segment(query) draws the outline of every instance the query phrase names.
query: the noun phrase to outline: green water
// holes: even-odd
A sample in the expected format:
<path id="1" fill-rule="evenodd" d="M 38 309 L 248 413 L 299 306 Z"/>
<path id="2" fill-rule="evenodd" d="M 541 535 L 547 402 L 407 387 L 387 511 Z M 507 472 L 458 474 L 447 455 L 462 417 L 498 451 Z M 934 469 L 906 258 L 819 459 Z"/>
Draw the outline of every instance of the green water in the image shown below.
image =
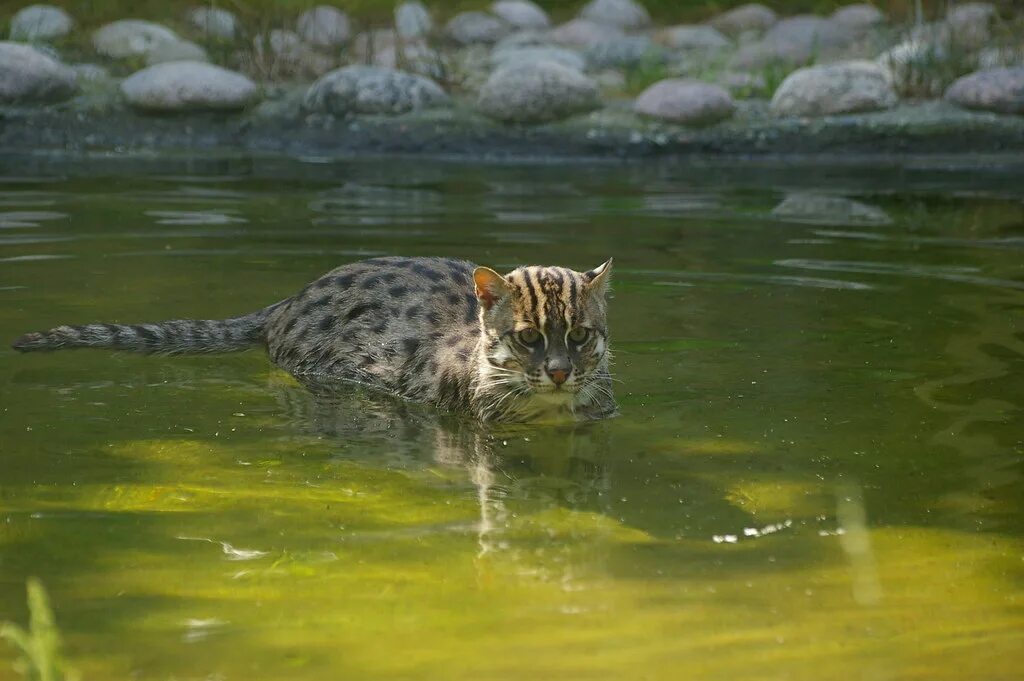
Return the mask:
<path id="1" fill-rule="evenodd" d="M 398 161 L 350 165 L 246 159 L 120 161 L 101 157 L 83 165 L 28 158 L 0 163 L 0 607 L 0 618 L 25 622 L 24 580 L 37 575 L 48 586 L 72 662 L 88 680 L 101 679 L 930 679 L 1021 679 L 1024 674 L 1024 183 L 1017 175 L 924 168 L 585 165 L 498 167 Z M 455 256 L 501 268 L 531 261 L 590 268 L 614 255 L 617 269 L 611 319 L 621 417 L 580 427 L 520 427 L 494 431 L 363 393 L 316 401 L 257 351 L 228 356 L 164 358 L 94 352 L 18 355 L 5 346 L 17 334 L 61 323 L 234 316 L 278 300 L 339 263 L 381 254 Z M 837 224 L 829 218 L 787 223 L 768 214 L 787 191 L 836 191 L 883 208 L 892 225 Z M 0 646 L 0 679 L 13 679 L 14 649 Z"/>

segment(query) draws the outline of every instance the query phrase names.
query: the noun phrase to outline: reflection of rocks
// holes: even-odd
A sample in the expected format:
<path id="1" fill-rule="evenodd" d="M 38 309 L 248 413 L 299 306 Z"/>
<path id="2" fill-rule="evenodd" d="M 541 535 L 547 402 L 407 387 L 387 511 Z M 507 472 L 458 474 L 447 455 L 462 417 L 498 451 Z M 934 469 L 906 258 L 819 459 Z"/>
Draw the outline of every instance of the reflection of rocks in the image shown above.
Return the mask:
<path id="1" fill-rule="evenodd" d="M 394 16 L 395 29 L 398 36 L 405 40 L 412 39 L 424 38 L 432 31 L 433 25 L 430 13 L 424 5 L 417 0 L 411 0 L 401 4 L 395 9 Z"/>
<path id="2" fill-rule="evenodd" d="M 567 46 L 585 48 L 594 46 L 612 41 L 625 36 L 624 32 L 620 28 L 597 23 L 584 19 L 575 19 L 553 29 L 550 34 L 552 41 Z"/>
<path id="3" fill-rule="evenodd" d="M 333 7 L 322 5 L 303 12 L 299 17 L 296 25 L 298 34 L 306 44 L 321 48 L 336 48 L 347 44 L 351 36 L 349 17 L 343 12 Z"/>
<path id="4" fill-rule="evenodd" d="M 146 55 L 146 61 L 147 65 L 176 61 L 209 61 L 208 55 L 204 49 L 195 43 L 181 40 L 183 41 L 162 42 L 155 45 Z"/>
<path id="5" fill-rule="evenodd" d="M 770 212 L 772 216 L 790 221 L 827 225 L 888 225 L 893 221 L 884 210 L 875 206 L 842 197 L 805 193 L 795 193 L 788 196 Z"/>
<path id="6" fill-rule="evenodd" d="M 550 21 L 545 11 L 537 5 L 529 0 L 498 0 L 491 5 L 491 12 L 509 25 L 517 29 L 547 29 L 550 25 Z"/>
<path id="7" fill-rule="evenodd" d="M 93 45 L 97 52 L 111 58 L 143 57 L 161 43 L 172 42 L 180 42 L 180 38 L 171 30 L 159 24 L 140 20 L 119 20 L 106 25 L 94 32 L 92 38 Z"/>
<path id="8" fill-rule="evenodd" d="M 898 99 L 886 71 L 873 62 L 861 61 L 843 62 L 800 69 L 789 75 L 778 88 L 772 100 L 772 109 L 777 115 L 800 116 L 814 116 L 871 111 L 890 108 L 895 105 Z"/>
<path id="9" fill-rule="evenodd" d="M 750 3 L 728 11 L 712 19 L 709 24 L 724 34 L 733 38 L 737 38 L 742 34 L 749 32 L 762 33 L 775 24 L 778 18 L 775 12 L 762 4 Z"/>
<path id="10" fill-rule="evenodd" d="M 481 89 L 477 104 L 479 109 L 490 117 L 503 122 L 534 123 L 556 120 L 595 109 L 599 106 L 597 84 L 579 71 L 557 63 L 542 61 L 512 65 L 495 71 Z"/>
<path id="11" fill-rule="evenodd" d="M 75 71 L 49 56 L 30 46 L 12 42 L 0 41 L 0 104 L 27 104 L 56 102 L 66 99 L 75 93 L 77 88 Z"/>
<path id="12" fill-rule="evenodd" d="M 459 13 L 449 21 L 445 28 L 446 33 L 452 40 L 461 45 L 469 45 L 478 43 L 487 44 L 494 44 L 510 32 L 510 26 L 500 19 L 484 12 L 473 11 Z"/>
<path id="13" fill-rule="evenodd" d="M 659 37 L 660 41 L 669 48 L 686 52 L 693 51 L 698 52 L 721 51 L 732 47 L 732 42 L 719 31 L 710 26 L 690 25 L 680 25 L 667 28 L 660 32 Z"/>
<path id="14" fill-rule="evenodd" d="M 682 79 L 667 79 L 654 84 L 645 90 L 637 99 L 634 107 L 637 113 L 647 116 L 675 123 L 692 126 L 703 126 L 713 124 L 732 116 L 736 107 L 729 93 L 720 87 L 698 81 Z"/>
<path id="15" fill-rule="evenodd" d="M 10 39 L 16 41 L 46 41 L 64 37 L 71 32 L 74 25 L 73 19 L 61 8 L 49 5 L 33 5 L 22 9 L 13 16 L 10 23 Z"/>
<path id="16" fill-rule="evenodd" d="M 207 63 L 178 61 L 155 65 L 137 72 L 121 83 L 121 90 L 128 102 L 135 108 L 150 111 L 177 112 L 215 110 L 234 110 L 243 108 L 254 100 L 256 93 L 256 85 L 243 75 Z"/>
<path id="17" fill-rule="evenodd" d="M 189 14 L 189 22 L 208 38 L 231 41 L 235 39 L 239 29 L 237 19 L 233 13 L 222 8 L 210 7 L 198 7 L 191 10 Z"/>
<path id="18" fill-rule="evenodd" d="M 623 36 L 618 38 L 593 45 L 585 51 L 585 57 L 589 66 L 596 69 L 610 68 L 614 67 L 621 68 L 634 67 L 645 64 L 658 64 L 666 62 L 668 56 L 664 48 L 645 36 Z"/>
<path id="19" fill-rule="evenodd" d="M 650 17 L 645 8 L 633 0 L 592 0 L 581 10 L 580 17 L 597 23 L 629 30 L 645 28 L 650 24 Z"/>
<path id="20" fill-rule="evenodd" d="M 989 69 L 965 76 L 954 82 L 945 93 L 945 99 L 965 108 L 1008 114 L 1024 114 L 1024 66 Z"/>
<path id="21" fill-rule="evenodd" d="M 433 81 L 425 77 L 388 68 L 369 66 L 347 66 L 328 73 L 312 84 L 305 95 L 304 106 L 308 111 L 332 114 L 336 116 L 348 116 L 356 114 L 396 114 L 449 105 L 450 101 L 446 93 Z"/>

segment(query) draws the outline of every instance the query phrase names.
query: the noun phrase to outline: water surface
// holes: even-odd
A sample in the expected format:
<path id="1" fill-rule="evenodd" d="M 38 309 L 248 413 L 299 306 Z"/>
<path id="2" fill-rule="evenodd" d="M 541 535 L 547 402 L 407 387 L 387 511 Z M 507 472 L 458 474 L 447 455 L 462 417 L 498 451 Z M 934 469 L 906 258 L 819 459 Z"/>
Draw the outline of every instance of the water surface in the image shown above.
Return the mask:
<path id="1" fill-rule="evenodd" d="M 71 658 L 87 679 L 1015 679 L 1024 671 L 1024 323 L 1024 184 L 1020 177 L 932 168 L 733 166 L 478 166 L 410 161 L 350 164 L 251 159 L 159 159 L 131 162 L 100 158 L 76 165 L 29 158 L 0 163 L 0 422 L 0 617 L 25 621 L 24 579 L 37 574 L 50 590 Z M 316 399 L 256 351 L 217 357 L 142 357 L 101 351 L 19 355 L 5 347 L 19 333 L 65 323 L 235 316 L 280 299 L 340 263 L 383 254 L 446 255 L 505 269 L 529 261 L 587 268 L 616 257 L 611 319 L 621 417 L 585 426 L 490 428 L 361 392 Z M 777 219 L 770 210 L 794 190 L 844 195 L 884 209 L 892 224 L 858 224 L 832 218 Z M 0 679 L 13 679 L 13 649 L 1 647 Z"/>

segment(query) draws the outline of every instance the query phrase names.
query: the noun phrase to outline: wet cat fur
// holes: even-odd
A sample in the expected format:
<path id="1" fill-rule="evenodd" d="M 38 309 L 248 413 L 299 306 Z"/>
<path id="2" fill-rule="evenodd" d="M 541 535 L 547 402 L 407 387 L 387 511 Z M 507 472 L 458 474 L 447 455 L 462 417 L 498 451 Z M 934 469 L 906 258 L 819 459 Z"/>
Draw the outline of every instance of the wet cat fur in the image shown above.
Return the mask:
<path id="1" fill-rule="evenodd" d="M 317 279 L 295 296 L 248 315 L 224 320 L 178 320 L 149 324 L 64 326 L 20 337 L 12 347 L 22 351 L 91 347 L 168 354 L 232 352 L 263 344 L 273 362 L 307 382 L 352 381 L 411 400 L 432 403 L 446 410 L 469 410 L 482 420 L 515 421 L 600 418 L 615 413 L 610 374 L 606 299 L 612 260 L 587 273 L 559 267 L 520 267 L 503 276 L 490 269 L 452 259 L 388 257 L 346 264 Z"/>

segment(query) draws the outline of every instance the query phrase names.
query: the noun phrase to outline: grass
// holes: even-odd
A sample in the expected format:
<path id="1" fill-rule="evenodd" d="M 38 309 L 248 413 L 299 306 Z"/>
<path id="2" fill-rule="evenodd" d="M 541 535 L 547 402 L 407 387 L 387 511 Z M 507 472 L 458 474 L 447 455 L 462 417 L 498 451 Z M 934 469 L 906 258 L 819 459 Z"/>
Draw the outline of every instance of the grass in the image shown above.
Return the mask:
<path id="1" fill-rule="evenodd" d="M 15 670 L 31 681 L 75 681 L 80 677 L 64 660 L 61 651 L 61 639 L 46 591 L 38 579 L 30 578 L 27 584 L 28 607 L 30 614 L 29 625 L 27 629 L 12 622 L 0 623 L 0 639 L 5 639 L 20 651 L 22 656 L 15 662 Z"/>

